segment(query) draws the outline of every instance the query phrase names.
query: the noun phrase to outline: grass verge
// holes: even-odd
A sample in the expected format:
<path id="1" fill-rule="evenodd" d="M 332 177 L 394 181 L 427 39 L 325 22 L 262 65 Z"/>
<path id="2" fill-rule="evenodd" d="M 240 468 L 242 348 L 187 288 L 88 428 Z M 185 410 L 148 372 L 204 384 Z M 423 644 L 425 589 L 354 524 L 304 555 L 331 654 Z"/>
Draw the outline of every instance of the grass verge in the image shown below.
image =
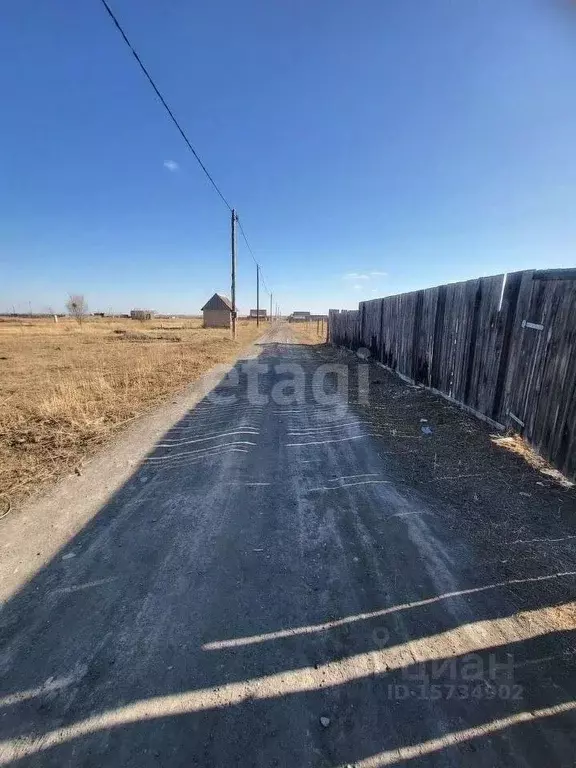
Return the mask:
<path id="1" fill-rule="evenodd" d="M 299 322 L 291 323 L 289 327 L 294 333 L 300 343 L 314 345 L 326 343 L 326 338 L 327 326 L 326 322 L 320 324 L 315 321 L 311 321 L 309 322 Z"/>
<path id="2" fill-rule="evenodd" d="M 242 347 L 259 336 L 266 329 L 248 321 L 239 321 L 236 342 L 227 329 L 203 329 L 199 319 L 166 321 L 153 320 L 145 323 L 128 320 L 89 319 L 80 326 L 72 320 L 62 319 L 56 324 L 47 320 L 17 320 L 0 318 L 0 491 L 3 503 L 36 490 L 48 481 L 70 471 L 79 471 L 83 460 L 116 429 L 198 378 L 216 364 L 233 361 Z"/>

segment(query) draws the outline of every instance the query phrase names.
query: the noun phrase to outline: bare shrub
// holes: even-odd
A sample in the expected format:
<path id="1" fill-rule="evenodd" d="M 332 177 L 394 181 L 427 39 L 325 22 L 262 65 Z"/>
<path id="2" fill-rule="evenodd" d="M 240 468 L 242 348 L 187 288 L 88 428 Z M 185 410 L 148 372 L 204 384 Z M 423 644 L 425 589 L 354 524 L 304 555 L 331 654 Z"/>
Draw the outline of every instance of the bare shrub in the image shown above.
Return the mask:
<path id="1" fill-rule="evenodd" d="M 80 326 L 81 325 L 88 313 L 88 305 L 83 294 L 71 294 L 66 304 L 67 311 L 77 322 Z"/>

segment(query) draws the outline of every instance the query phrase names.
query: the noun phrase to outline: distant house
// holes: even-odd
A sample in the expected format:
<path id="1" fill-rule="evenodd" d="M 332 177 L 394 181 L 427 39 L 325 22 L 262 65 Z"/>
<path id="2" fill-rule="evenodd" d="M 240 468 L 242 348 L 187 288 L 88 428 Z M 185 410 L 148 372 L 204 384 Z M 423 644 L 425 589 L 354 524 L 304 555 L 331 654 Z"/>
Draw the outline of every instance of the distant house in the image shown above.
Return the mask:
<path id="1" fill-rule="evenodd" d="M 267 317 L 267 313 L 266 309 L 250 309 L 250 312 L 249 319 L 255 319 L 258 317 L 261 319 L 266 319 Z"/>
<path id="2" fill-rule="evenodd" d="M 311 316 L 310 311 L 296 311 L 292 313 L 289 319 L 290 322 L 298 322 L 309 321 Z"/>
<path id="3" fill-rule="evenodd" d="M 154 316 L 154 312 L 150 310 L 140 309 L 133 309 L 130 313 L 130 317 L 135 320 L 144 321 L 151 320 Z"/>
<path id="4" fill-rule="evenodd" d="M 219 328 L 230 328 L 231 322 L 232 304 L 228 298 L 217 293 L 215 293 L 206 304 L 202 307 L 204 327 Z"/>

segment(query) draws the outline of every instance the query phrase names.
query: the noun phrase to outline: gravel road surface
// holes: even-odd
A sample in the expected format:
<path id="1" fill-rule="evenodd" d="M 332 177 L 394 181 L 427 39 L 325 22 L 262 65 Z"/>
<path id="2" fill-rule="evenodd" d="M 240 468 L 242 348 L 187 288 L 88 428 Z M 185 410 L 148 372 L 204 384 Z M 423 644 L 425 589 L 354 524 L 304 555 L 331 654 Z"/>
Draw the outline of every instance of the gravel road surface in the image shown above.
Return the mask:
<path id="1" fill-rule="evenodd" d="M 335 362 L 324 349 L 295 344 L 290 330 L 283 325 L 250 350 L 212 397 L 179 399 L 86 469 L 85 478 L 69 478 L 51 495 L 0 523 L 0 576 L 4 606 L 0 614 L 0 766 L 219 766 L 302 766 L 574 766 L 576 712 L 572 630 L 557 599 L 550 603 L 540 585 L 574 586 L 574 572 L 557 573 L 546 566 L 528 578 L 495 581 L 485 572 L 482 554 L 459 534 L 450 505 L 397 479 L 364 413 L 342 396 L 331 402 L 314 397 L 313 385 L 318 366 Z M 294 364 L 301 366 L 304 397 L 294 401 L 288 380 Z M 268 366 L 254 392 L 255 364 Z M 325 379 L 328 394 L 338 378 L 335 370 Z M 515 598 L 522 591 L 524 602 L 520 612 Z M 349 355 L 344 366 L 359 364 Z"/>

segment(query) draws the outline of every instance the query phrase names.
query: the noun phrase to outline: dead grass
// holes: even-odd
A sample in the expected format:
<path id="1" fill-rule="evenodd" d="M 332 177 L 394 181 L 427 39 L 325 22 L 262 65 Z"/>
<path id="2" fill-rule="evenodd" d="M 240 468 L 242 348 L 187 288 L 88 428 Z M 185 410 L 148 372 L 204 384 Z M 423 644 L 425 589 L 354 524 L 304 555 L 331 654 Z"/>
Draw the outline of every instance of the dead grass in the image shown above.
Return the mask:
<path id="1" fill-rule="evenodd" d="M 528 464 L 542 474 L 552 479 L 560 485 L 567 488 L 572 488 L 575 483 L 565 477 L 548 462 L 538 454 L 518 435 L 493 435 L 491 438 L 493 443 L 499 447 L 505 449 L 515 455 L 520 457 Z"/>
<path id="2" fill-rule="evenodd" d="M 289 327 L 294 333 L 300 343 L 312 345 L 322 344 L 326 342 L 326 336 L 327 326 L 326 321 L 318 326 L 317 321 L 312 321 L 308 322 L 299 322 L 291 323 Z"/>
<path id="3" fill-rule="evenodd" d="M 81 328 L 73 321 L 23 320 L 0 319 L 0 494 L 13 498 L 36 489 L 45 482 L 67 471 L 78 470 L 84 458 L 115 429 L 197 378 L 216 364 L 233 360 L 241 348 L 266 330 L 247 321 L 239 321 L 237 341 L 233 341 L 226 329 L 202 329 L 200 319 L 165 321 L 154 320 L 144 323 L 127 320 L 93 319 L 87 320 Z"/>

